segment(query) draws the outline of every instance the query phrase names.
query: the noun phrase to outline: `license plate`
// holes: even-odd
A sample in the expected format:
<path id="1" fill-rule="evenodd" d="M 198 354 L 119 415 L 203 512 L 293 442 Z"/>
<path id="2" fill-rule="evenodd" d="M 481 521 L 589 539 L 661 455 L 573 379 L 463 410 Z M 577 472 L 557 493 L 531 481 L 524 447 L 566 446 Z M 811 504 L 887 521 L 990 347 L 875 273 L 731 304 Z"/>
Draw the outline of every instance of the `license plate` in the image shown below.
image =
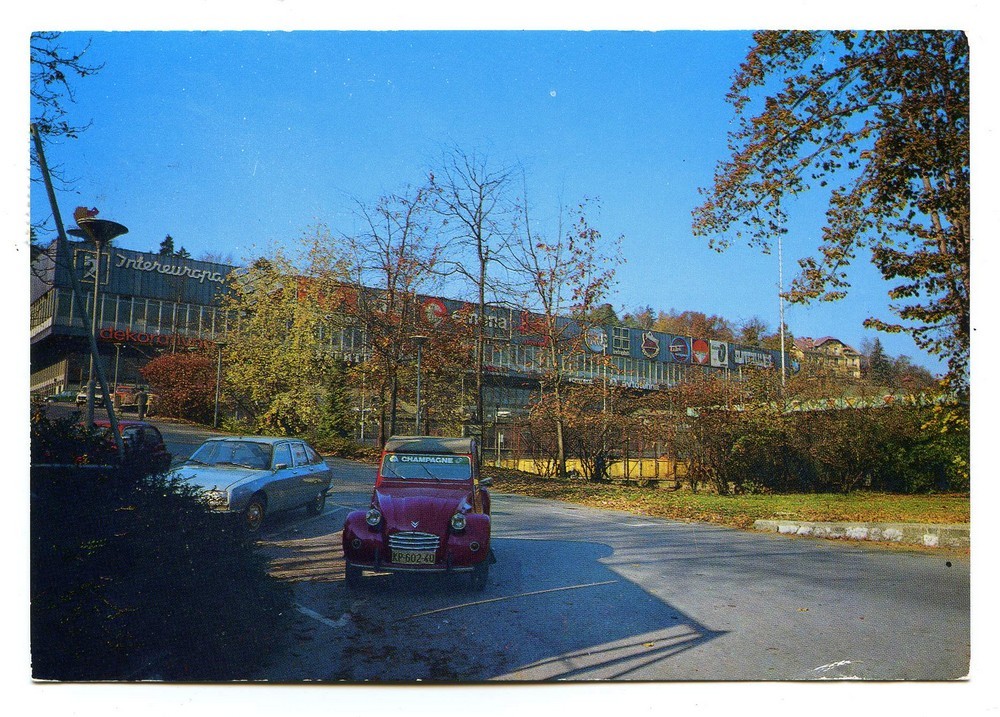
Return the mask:
<path id="1" fill-rule="evenodd" d="M 435 564 L 435 553 L 423 551 L 408 551 L 392 550 L 392 562 L 399 564 L 408 564 L 412 565 L 427 564 Z"/>

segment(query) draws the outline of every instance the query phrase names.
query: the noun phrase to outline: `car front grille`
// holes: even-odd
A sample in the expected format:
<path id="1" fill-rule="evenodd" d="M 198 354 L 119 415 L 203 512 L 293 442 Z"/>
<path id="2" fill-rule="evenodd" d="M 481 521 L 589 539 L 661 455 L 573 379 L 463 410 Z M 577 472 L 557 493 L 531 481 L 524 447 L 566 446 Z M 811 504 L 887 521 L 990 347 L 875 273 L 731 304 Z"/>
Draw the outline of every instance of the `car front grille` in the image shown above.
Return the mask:
<path id="1" fill-rule="evenodd" d="M 406 532 L 399 532 L 389 536 L 389 548 L 399 550 L 436 551 L 438 548 L 440 540 L 437 535 L 421 532 L 416 532 L 408 531 Z"/>

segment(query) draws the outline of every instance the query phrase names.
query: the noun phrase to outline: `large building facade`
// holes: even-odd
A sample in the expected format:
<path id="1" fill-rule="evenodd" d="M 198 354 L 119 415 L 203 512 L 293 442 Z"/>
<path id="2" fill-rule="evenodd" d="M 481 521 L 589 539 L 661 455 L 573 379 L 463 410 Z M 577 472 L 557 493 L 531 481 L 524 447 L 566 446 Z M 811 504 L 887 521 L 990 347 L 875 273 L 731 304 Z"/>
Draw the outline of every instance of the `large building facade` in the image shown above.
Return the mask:
<path id="1" fill-rule="evenodd" d="M 54 243 L 34 265 L 31 288 L 31 391 L 45 395 L 85 386 L 89 376 L 89 319 L 94 309 L 94 280 L 99 275 L 97 306 L 97 342 L 107 380 L 113 384 L 142 382 L 140 369 L 156 355 L 195 347 L 210 348 L 224 339 L 238 317 L 223 309 L 219 301 L 226 291 L 226 278 L 238 267 L 110 247 L 102 250 L 98 272 L 94 245 L 84 242 Z M 737 376 L 746 368 L 780 371 L 793 365 L 789 356 L 783 363 L 780 352 L 697 337 L 681 336 L 617 325 L 582 328 L 565 319 L 565 334 L 577 336 L 584 349 L 563 358 L 562 372 L 569 380 L 584 383 L 600 380 L 641 390 L 654 390 L 675 384 L 694 371 L 720 372 Z M 486 405 L 516 411 L 524 408 L 536 393 L 540 352 L 548 350 L 529 313 L 508 307 L 488 306 L 481 319 L 463 302 L 433 297 L 420 297 L 422 327 L 430 330 L 454 318 L 485 323 Z M 329 349 L 352 364 L 366 359 L 370 354 L 363 331 L 343 327 L 327 334 Z M 81 291 L 75 294 L 70 272 L 75 272 Z"/>
<path id="2" fill-rule="evenodd" d="M 31 357 L 31 392 L 45 395 L 82 387 L 89 379 L 89 317 L 94 317 L 94 276 L 99 276 L 96 311 L 98 335 L 97 342 L 108 382 L 134 383 L 141 382 L 140 368 L 159 353 L 208 344 L 225 335 L 231 318 L 217 304 L 231 266 L 107 247 L 101 251 L 100 271 L 96 271 L 97 252 L 92 242 L 56 242 L 32 265 L 30 319 Z M 81 292 L 78 296 L 74 291 L 70 272 L 75 272 Z"/>

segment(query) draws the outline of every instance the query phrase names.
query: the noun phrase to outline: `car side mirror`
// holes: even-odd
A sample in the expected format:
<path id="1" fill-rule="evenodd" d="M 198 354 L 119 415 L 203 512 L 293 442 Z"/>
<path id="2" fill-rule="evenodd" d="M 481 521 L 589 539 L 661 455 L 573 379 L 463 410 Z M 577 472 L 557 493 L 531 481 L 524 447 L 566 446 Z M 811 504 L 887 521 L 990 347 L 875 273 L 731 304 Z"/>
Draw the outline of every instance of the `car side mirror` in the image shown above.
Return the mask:
<path id="1" fill-rule="evenodd" d="M 482 487 L 490 487 L 492 484 L 492 479 L 487 477 L 488 478 L 481 478 L 479 481 L 479 485 Z"/>
<path id="2" fill-rule="evenodd" d="M 283 470 L 287 468 L 288 468 L 288 464 L 286 463 L 276 463 L 274 467 L 274 471 Z"/>

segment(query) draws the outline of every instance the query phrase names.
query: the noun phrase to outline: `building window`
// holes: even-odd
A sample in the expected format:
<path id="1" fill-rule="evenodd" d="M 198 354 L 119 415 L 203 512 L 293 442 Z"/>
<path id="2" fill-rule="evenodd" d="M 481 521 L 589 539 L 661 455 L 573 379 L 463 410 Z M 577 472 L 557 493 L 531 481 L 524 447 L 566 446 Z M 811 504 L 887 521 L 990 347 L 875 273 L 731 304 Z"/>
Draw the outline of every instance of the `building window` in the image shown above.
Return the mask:
<path id="1" fill-rule="evenodd" d="M 626 356 L 630 354 L 630 330 L 626 327 L 612 327 L 612 354 Z"/>

